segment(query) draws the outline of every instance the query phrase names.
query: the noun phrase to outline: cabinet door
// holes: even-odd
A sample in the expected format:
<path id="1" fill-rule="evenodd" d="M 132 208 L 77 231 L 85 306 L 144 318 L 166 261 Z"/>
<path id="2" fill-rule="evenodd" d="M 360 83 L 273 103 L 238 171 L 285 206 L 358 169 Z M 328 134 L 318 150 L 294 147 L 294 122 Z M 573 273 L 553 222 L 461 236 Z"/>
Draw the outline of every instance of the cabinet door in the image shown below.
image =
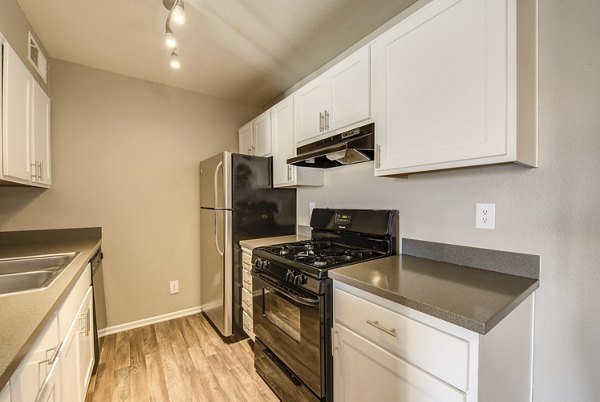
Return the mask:
<path id="1" fill-rule="evenodd" d="M 267 110 L 252 121 L 252 127 L 254 138 L 255 151 L 253 155 L 260 156 L 271 156 L 272 152 L 271 120 L 270 110 Z"/>
<path id="2" fill-rule="evenodd" d="M 79 314 L 80 326 L 79 335 L 79 378 L 80 382 L 79 387 L 81 391 L 80 400 L 84 400 L 88 384 L 91 377 L 94 361 L 94 348 L 93 325 L 93 300 L 92 295 L 93 289 L 90 287 Z"/>
<path id="3" fill-rule="evenodd" d="M 466 401 L 465 394 L 424 371 L 417 368 L 343 326 L 336 323 L 334 327 L 334 395 L 336 401 L 369 401 L 428 402 L 440 401 L 449 402 Z"/>
<path id="4" fill-rule="evenodd" d="M 239 136 L 239 154 L 254 155 L 254 150 L 252 128 L 252 122 L 248 123 L 238 130 Z"/>
<path id="5" fill-rule="evenodd" d="M 36 164 L 32 176 L 35 174 L 35 182 L 49 186 L 51 182 L 50 159 L 50 99 L 37 82 L 34 82 L 33 99 L 33 142 L 32 146 L 33 150 L 33 159 L 32 163 Z"/>
<path id="6" fill-rule="evenodd" d="M 295 182 L 296 167 L 287 164 L 287 160 L 295 155 L 294 132 L 294 122 L 293 97 L 288 97 L 276 105 L 271 110 L 271 114 L 272 134 L 274 151 L 273 154 L 273 183 L 274 187 L 291 185 Z"/>
<path id="7" fill-rule="evenodd" d="M 329 113 L 328 130 L 335 130 L 358 122 L 370 118 L 370 97 L 371 93 L 370 80 L 370 50 L 369 46 L 365 46 L 332 68 L 328 74 L 331 88 L 331 110 L 328 110 Z"/>
<path id="8" fill-rule="evenodd" d="M 394 169 L 396 173 L 464 166 L 469 165 L 465 161 L 481 158 L 505 156 L 514 146 L 506 135 L 513 125 L 508 123 L 512 116 L 507 107 L 508 93 L 512 91 L 509 78 L 514 72 L 509 68 L 508 51 L 509 40 L 513 40 L 508 25 L 514 25 L 514 0 L 501 1 L 491 0 L 436 0 L 426 5 L 377 39 L 375 46 L 376 141 L 380 146 L 379 173 Z"/>
<path id="9" fill-rule="evenodd" d="M 65 402 L 75 402 L 81 400 L 81 390 L 79 353 L 80 345 L 79 328 L 80 330 L 79 320 L 77 316 L 64 341 L 61 350 L 63 392 L 62 393 Z"/>
<path id="10" fill-rule="evenodd" d="M 2 170 L 3 176 L 29 182 L 31 181 L 31 170 L 30 149 L 31 109 L 31 101 L 34 79 L 9 44 L 3 43 L 3 97 L 2 102 L 3 106 L 2 145 Z"/>
<path id="11" fill-rule="evenodd" d="M 33 401 L 46 381 L 47 377 L 57 360 L 59 344 L 59 335 L 57 317 L 53 316 L 36 340 L 25 357 L 15 371 L 11 379 L 11 390 L 12 402 L 29 401 Z"/>
<path id="12" fill-rule="evenodd" d="M 37 402 L 63 402 L 65 401 L 62 396 L 62 379 L 61 362 L 60 358 L 55 361 L 48 374 L 45 381 L 40 390 L 39 394 L 35 400 Z"/>
<path id="13" fill-rule="evenodd" d="M 317 78 L 299 90 L 294 95 L 294 115 L 296 143 L 301 142 L 319 135 L 325 131 L 324 116 L 325 110 L 330 110 L 329 87 L 326 77 L 321 76 Z"/>

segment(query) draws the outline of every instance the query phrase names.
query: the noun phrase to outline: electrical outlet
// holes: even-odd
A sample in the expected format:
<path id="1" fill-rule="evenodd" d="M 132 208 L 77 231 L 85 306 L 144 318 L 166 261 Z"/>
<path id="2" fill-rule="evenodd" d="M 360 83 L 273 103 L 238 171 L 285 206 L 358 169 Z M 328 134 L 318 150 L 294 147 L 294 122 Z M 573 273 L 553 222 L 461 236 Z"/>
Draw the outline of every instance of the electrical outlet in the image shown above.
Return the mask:
<path id="1" fill-rule="evenodd" d="M 175 294 L 179 293 L 179 284 L 178 280 L 173 280 L 175 281 L 170 281 L 170 294 Z"/>
<path id="2" fill-rule="evenodd" d="M 495 230 L 495 204 L 481 204 L 477 203 L 476 206 L 476 228 L 483 229 L 488 229 Z"/>

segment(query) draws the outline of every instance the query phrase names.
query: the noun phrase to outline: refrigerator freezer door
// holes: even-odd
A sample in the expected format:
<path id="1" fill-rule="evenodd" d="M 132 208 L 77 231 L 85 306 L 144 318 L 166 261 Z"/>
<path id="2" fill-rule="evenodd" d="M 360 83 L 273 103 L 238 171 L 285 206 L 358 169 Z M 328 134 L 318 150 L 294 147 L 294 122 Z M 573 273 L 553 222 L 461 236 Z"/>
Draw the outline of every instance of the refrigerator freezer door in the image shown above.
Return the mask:
<path id="1" fill-rule="evenodd" d="M 204 208 L 225 209 L 231 209 L 231 183 L 229 179 L 231 168 L 231 153 L 227 152 L 223 152 L 201 162 L 200 167 L 200 206 Z"/>
<path id="2" fill-rule="evenodd" d="M 223 336 L 232 336 L 232 294 L 231 221 L 232 212 L 227 210 L 201 209 L 201 304 L 202 309 Z"/>

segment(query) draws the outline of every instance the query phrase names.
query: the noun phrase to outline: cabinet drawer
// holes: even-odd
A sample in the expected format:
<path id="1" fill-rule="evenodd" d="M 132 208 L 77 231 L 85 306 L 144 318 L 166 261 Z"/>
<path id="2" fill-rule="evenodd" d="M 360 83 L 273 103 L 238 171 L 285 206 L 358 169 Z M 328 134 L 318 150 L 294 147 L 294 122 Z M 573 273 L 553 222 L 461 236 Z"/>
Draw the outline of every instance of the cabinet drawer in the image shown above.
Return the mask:
<path id="1" fill-rule="evenodd" d="M 253 326 L 253 320 L 244 310 L 243 315 L 243 324 L 244 330 L 249 336 L 253 341 L 254 339 Z"/>
<path id="2" fill-rule="evenodd" d="M 249 271 L 248 271 L 244 269 L 243 272 L 243 288 L 249 292 L 252 292 L 252 277 Z"/>
<path id="3" fill-rule="evenodd" d="M 242 264 L 251 267 L 251 254 L 245 253 L 247 252 L 242 252 Z M 246 268 L 249 269 L 251 268 Z"/>
<path id="4" fill-rule="evenodd" d="M 73 322 L 73 318 L 77 313 L 91 285 L 91 265 L 88 265 L 69 294 L 60 308 L 58 314 L 58 325 L 61 339 L 65 338 Z"/>
<path id="5" fill-rule="evenodd" d="M 252 295 L 253 294 L 245 289 L 242 289 L 242 305 L 243 309 L 248 315 L 252 317 L 253 313 Z"/>
<path id="6" fill-rule="evenodd" d="M 340 323 L 383 348 L 461 390 L 466 391 L 468 387 L 469 355 L 469 343 L 465 340 L 407 317 L 355 296 L 339 289 L 335 289 L 334 296 L 334 313 L 335 321 Z M 392 334 L 385 331 L 395 332 Z"/>

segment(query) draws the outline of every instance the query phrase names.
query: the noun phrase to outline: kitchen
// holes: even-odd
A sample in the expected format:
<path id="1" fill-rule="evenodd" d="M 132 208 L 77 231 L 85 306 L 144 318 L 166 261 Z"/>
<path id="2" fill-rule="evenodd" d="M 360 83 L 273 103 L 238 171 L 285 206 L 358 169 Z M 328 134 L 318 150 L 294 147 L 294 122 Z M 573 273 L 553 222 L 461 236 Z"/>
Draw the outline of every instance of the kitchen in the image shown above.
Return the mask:
<path id="1" fill-rule="evenodd" d="M 486 166 L 409 175 L 408 179 L 373 176 L 373 161 L 324 171 L 324 186 L 297 189 L 297 221 L 305 233 L 309 225 L 309 203 L 322 208 L 364 208 L 400 210 L 400 237 L 537 255 L 541 257 L 540 284 L 535 301 L 533 399 L 541 401 L 564 400 L 594 400 L 599 393 L 596 377 L 600 352 L 597 340 L 600 330 L 598 318 L 597 228 L 598 214 L 597 170 L 599 85 L 598 46 L 592 38 L 599 37 L 598 6 L 594 1 L 569 2 L 539 1 L 539 167 L 535 169 L 514 165 Z M 145 81 L 128 77 L 127 70 L 115 75 L 109 64 L 94 63 L 94 48 L 103 46 L 98 38 L 87 38 L 90 42 L 78 48 L 88 59 L 69 59 L 58 44 L 50 53 L 49 94 L 52 100 L 52 189 L 0 187 L 0 231 L 102 226 L 102 248 L 105 252 L 104 275 L 109 326 L 118 331 L 134 323 L 176 312 L 195 314 L 200 303 L 200 228 L 198 163 L 224 150 L 238 151 L 238 129 L 261 113 L 269 101 L 290 88 L 280 87 L 269 100 L 261 101 L 241 93 L 258 93 L 241 84 L 218 98 L 157 83 L 159 79 Z M 27 31 L 37 27 L 39 14 L 68 13 L 68 8 L 35 12 L 24 2 L 4 0 L 0 10 L 0 30 L 27 65 Z M 496 230 L 475 229 L 475 203 L 496 203 Z M 358 38 L 323 57 L 317 67 L 332 59 L 354 43 Z M 137 55 L 133 41 L 129 51 L 110 56 L 128 58 L 133 66 Z M 110 42 L 118 42 L 120 32 L 109 32 L 110 18 L 104 21 Z M 156 25 L 164 25 L 165 11 L 158 1 Z M 61 34 L 65 45 L 73 32 L 45 31 L 49 36 Z M 179 279 L 180 293 L 171 296 L 168 284 Z M 106 16 L 99 5 L 87 5 L 92 15 Z M 190 69 L 195 73 L 217 67 L 205 63 Z M 235 43 L 237 51 L 243 52 L 247 42 Z M 183 73 L 186 69 L 183 47 L 180 54 Z M 240 104 L 226 100 L 227 96 L 238 96 Z M 189 18 L 194 7 L 185 3 Z M 164 76 L 177 76 L 166 67 Z M 41 44 L 49 46 L 40 30 Z M 165 58 L 158 42 L 155 49 Z"/>

